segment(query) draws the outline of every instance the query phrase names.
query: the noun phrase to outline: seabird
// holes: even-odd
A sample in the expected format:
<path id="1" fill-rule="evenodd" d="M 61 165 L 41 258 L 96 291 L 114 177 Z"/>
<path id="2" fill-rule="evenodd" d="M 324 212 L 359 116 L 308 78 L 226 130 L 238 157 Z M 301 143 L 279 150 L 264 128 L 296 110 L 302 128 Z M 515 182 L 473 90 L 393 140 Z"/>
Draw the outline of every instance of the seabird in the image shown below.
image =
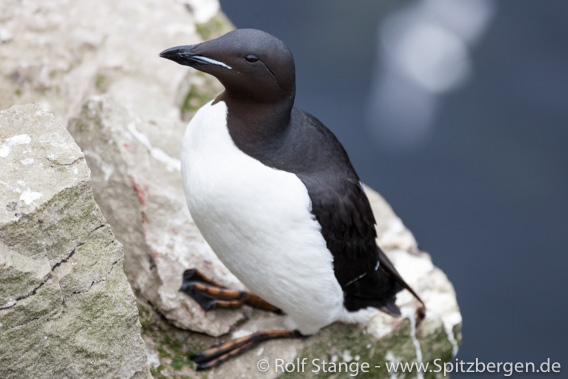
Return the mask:
<path id="1" fill-rule="evenodd" d="M 211 348 L 192 357 L 200 369 L 211 368 L 265 340 L 307 336 L 336 321 L 352 323 L 366 321 L 379 310 L 397 317 L 401 312 L 395 303 L 396 293 L 406 288 L 421 302 L 419 313 L 424 314 L 424 303 L 403 279 L 376 243 L 375 220 L 365 192 L 344 148 L 332 132 L 313 116 L 295 107 L 295 66 L 292 53 L 284 42 L 263 31 L 251 29 L 237 29 L 216 39 L 193 45 L 172 47 L 162 52 L 160 56 L 215 76 L 223 85 L 226 91 L 199 109 L 189 124 L 184 136 L 181 157 L 183 183 L 191 215 L 202 234 L 222 262 L 252 293 L 230 290 L 207 278 L 194 268 L 184 272 L 182 290 L 198 302 L 205 311 L 215 308 L 236 308 L 245 305 L 284 314 L 287 329 L 258 332 Z"/>

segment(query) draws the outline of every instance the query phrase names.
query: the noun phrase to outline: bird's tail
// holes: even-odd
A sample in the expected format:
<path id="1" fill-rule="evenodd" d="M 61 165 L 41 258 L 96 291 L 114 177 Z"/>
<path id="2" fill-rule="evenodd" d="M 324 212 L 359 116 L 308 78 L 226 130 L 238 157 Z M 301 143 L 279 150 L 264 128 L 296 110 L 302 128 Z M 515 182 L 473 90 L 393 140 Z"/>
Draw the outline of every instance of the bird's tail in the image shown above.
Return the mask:
<path id="1" fill-rule="evenodd" d="M 420 297 L 414 290 L 402 277 L 398 272 L 392 263 L 383 251 L 378 247 L 380 266 L 394 278 L 400 287 L 399 291 L 404 288 L 408 290 L 422 305 L 418 312 L 422 319 L 424 317 L 426 309 L 425 305 L 423 301 Z M 392 311 L 388 306 L 393 305 L 398 309 L 394 303 L 390 304 L 386 304 L 386 309 L 380 309 L 390 314 Z M 398 313 L 400 314 L 400 310 Z"/>
<path id="2" fill-rule="evenodd" d="M 348 284 L 344 289 L 344 305 L 348 311 L 354 311 L 371 306 L 393 316 L 400 316 L 401 312 L 396 303 L 396 294 L 404 289 L 408 289 L 413 296 L 421 303 L 421 307 L 417 309 L 417 318 L 422 319 L 425 315 L 425 306 L 423 301 L 409 284 L 403 279 L 387 256 L 377 247 L 379 262 L 377 269 L 367 274 Z"/>

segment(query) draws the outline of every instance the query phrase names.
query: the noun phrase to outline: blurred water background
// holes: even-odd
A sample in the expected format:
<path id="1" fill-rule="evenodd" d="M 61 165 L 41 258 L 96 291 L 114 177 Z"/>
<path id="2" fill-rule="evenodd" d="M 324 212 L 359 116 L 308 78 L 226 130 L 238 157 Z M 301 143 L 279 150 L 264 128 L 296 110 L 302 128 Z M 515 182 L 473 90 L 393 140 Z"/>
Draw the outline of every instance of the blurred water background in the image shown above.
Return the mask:
<path id="1" fill-rule="evenodd" d="M 381 193 L 416 236 L 422 250 L 428 251 L 454 284 L 463 316 L 463 344 L 457 357 L 462 360 L 503 361 L 560 361 L 565 372 L 568 348 L 567 295 L 568 156 L 568 2 L 558 0 L 542 2 L 531 0 L 380 0 L 296 0 L 278 1 L 256 0 L 221 0 L 222 8 L 237 27 L 253 27 L 272 33 L 286 42 L 295 54 L 297 73 L 297 106 L 315 115 L 341 139 L 363 181 Z"/>

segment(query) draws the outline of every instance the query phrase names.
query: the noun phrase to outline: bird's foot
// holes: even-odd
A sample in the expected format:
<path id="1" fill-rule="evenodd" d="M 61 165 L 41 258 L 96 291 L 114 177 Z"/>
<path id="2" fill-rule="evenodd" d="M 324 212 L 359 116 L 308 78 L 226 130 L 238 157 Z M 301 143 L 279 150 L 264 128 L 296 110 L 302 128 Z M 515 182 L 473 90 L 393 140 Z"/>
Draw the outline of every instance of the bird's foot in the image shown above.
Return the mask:
<path id="1" fill-rule="evenodd" d="M 244 291 L 231 290 L 209 279 L 196 269 L 192 268 L 187 270 L 183 273 L 183 279 L 180 291 L 186 293 L 196 301 L 205 312 L 215 308 L 236 309 L 246 305 L 259 309 L 272 312 L 279 314 L 284 314 L 281 310 L 251 293 Z"/>
<path id="2" fill-rule="evenodd" d="M 191 358 L 197 365 L 196 370 L 198 371 L 210 369 L 217 366 L 230 359 L 252 348 L 265 341 L 273 339 L 290 338 L 300 338 L 305 337 L 297 331 L 283 330 L 269 330 L 258 332 L 242 337 L 227 341 L 195 354 Z"/>

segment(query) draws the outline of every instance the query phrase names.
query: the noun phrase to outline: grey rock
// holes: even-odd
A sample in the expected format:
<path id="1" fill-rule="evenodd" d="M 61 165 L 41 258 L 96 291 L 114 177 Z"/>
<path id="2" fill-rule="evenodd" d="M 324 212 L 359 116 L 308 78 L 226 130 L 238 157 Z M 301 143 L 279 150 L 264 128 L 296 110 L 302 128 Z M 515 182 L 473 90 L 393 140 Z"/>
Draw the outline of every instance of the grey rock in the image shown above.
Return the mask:
<path id="1" fill-rule="evenodd" d="M 92 97 L 84 106 L 80 115 L 69 122 L 69 130 L 83 150 L 92 170 L 92 181 L 96 199 L 118 238 L 124 245 L 126 257 L 125 269 L 130 281 L 143 298 L 147 300 L 171 322 L 178 327 L 215 335 L 227 333 L 232 325 L 244 317 L 242 311 L 230 312 L 215 311 L 204 313 L 198 305 L 179 291 L 183 271 L 190 267 L 198 267 L 206 273 L 226 285 L 238 288 L 244 288 L 238 281 L 218 260 L 200 234 L 192 220 L 186 205 L 181 180 L 179 156 L 181 147 L 180 142 L 185 126 L 179 119 L 163 121 L 136 116 L 113 100 L 111 95 Z M 156 98 L 157 108 L 165 108 L 164 99 Z M 147 90 L 140 88 L 136 92 L 149 94 Z"/>
<path id="2" fill-rule="evenodd" d="M 47 105 L 65 123 L 80 112 L 87 98 L 96 94 L 105 94 L 105 98 L 116 99 L 116 108 L 125 112 L 117 117 L 122 124 L 110 123 L 135 140 L 129 145 L 112 145 L 100 155 L 95 143 L 104 142 L 97 136 L 77 136 L 96 175 L 101 170 L 108 187 L 94 181 L 96 197 L 119 239 L 125 246 L 125 271 L 134 288 L 177 325 L 205 331 L 227 332 L 230 324 L 243 316 L 238 314 L 229 317 L 210 315 L 205 318 L 194 314 L 201 311 L 182 299 L 178 292 L 178 279 L 192 255 L 186 255 L 181 264 L 166 253 L 173 249 L 182 256 L 189 247 L 179 245 L 195 233 L 195 228 L 179 227 L 180 237 L 166 241 L 172 234 L 171 226 L 184 224 L 189 217 L 184 203 L 176 198 L 177 193 L 167 194 L 172 182 L 180 182 L 174 172 L 179 172 L 179 145 L 169 144 L 183 132 L 180 114 L 190 115 L 202 97 L 209 97 L 220 89 L 220 85 L 205 87 L 211 80 L 202 76 L 189 74 L 184 70 L 174 70 L 157 55 L 166 47 L 197 42 L 228 30 L 230 24 L 219 11 L 219 2 L 215 0 L 195 0 L 173 1 L 143 0 L 135 2 L 123 0 L 105 0 L 94 2 L 72 2 L 57 0 L 48 3 L 32 0 L 23 4 L 16 0 L 8 0 L 3 5 L 0 17 L 2 48 L 0 52 L 0 109 L 19 103 L 37 102 Z M 130 160 L 123 161 L 121 150 L 131 148 Z M 173 223 L 160 223 L 173 216 Z M 146 161 L 135 161 L 146 156 Z M 120 162 L 117 166 L 107 162 Z M 92 137 L 92 147 L 87 142 Z"/>
<path id="3" fill-rule="evenodd" d="M 103 377 L 140 378 L 149 376 L 134 296 L 122 269 L 123 251 L 94 200 L 90 184 L 89 171 L 82 153 L 62 124 L 40 105 L 14 106 L 0 113 L 0 282 L 0 378 Z"/>
<path id="4" fill-rule="evenodd" d="M 22 2 L 18 0 L 3 0 L 0 24 L 0 109 L 5 109 L 14 104 L 41 103 L 48 104 L 55 114 L 65 122 L 79 111 L 84 102 L 90 95 L 105 93 L 115 84 L 125 78 L 134 78 L 159 91 L 167 98 L 174 99 L 178 96 L 179 86 L 185 75 L 182 70 L 171 70 L 171 66 L 164 64 L 157 54 L 166 47 L 197 42 L 202 39 L 201 35 L 228 24 L 219 13 L 219 0 L 188 0 L 180 1 L 142 0 L 136 1 L 120 0 L 80 1 L 54 0 L 49 2 L 34 0 Z"/>

